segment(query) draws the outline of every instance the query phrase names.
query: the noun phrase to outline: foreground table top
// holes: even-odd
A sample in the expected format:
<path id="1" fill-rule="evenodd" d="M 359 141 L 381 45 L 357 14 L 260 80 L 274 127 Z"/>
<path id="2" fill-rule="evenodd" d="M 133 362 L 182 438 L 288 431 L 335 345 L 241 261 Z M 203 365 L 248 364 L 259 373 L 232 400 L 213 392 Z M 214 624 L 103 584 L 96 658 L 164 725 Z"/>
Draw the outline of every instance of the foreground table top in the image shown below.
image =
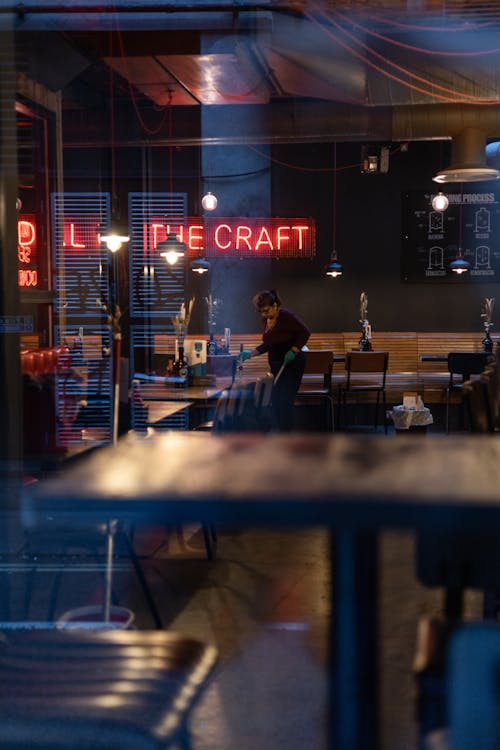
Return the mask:
<path id="1" fill-rule="evenodd" d="M 58 477 L 26 487 L 22 495 L 23 518 L 27 527 L 42 515 L 74 521 L 126 517 L 143 521 L 225 523 L 243 525 L 327 525 L 331 531 L 330 562 L 331 616 L 329 635 L 329 664 L 328 749 L 380 750 L 378 635 L 379 609 L 377 536 L 380 529 L 398 527 L 473 531 L 477 529 L 500 534 L 500 441 L 493 436 L 435 437 L 350 436 L 345 434 L 227 435 L 170 432 L 143 439 L 128 437 L 113 447 L 102 449 Z"/>
<path id="2" fill-rule="evenodd" d="M 278 435 L 242 434 L 216 436 L 211 434 L 168 432 L 148 438 L 129 435 L 114 446 L 101 449 L 74 467 L 52 479 L 27 487 L 23 494 L 25 509 L 93 513 L 97 515 L 131 513 L 145 518 L 181 521 L 234 521 L 242 523 L 337 524 L 376 528 L 387 526 L 444 525 L 448 528 L 496 523 L 500 524 L 500 441 L 491 436 L 415 436 L 401 437 L 312 434 Z"/>

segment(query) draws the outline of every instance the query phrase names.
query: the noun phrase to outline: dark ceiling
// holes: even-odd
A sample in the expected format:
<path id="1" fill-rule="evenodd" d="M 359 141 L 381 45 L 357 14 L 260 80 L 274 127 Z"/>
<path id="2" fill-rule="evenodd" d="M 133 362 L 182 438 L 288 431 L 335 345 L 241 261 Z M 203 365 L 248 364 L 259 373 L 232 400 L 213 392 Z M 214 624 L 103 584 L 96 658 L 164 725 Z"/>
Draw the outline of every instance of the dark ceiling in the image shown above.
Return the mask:
<path id="1" fill-rule="evenodd" d="M 15 17 L 16 41 L 20 64 L 30 77 L 54 91 L 61 91 L 65 117 L 81 122 L 108 111 L 111 97 L 118 112 L 134 113 L 157 121 L 175 107 L 175 138 L 196 137 L 182 132 L 180 108 L 190 117 L 198 112 L 199 139 L 204 140 L 202 111 L 218 108 L 221 142 L 252 140 L 284 141 L 448 138 L 468 125 L 483 128 L 488 138 L 500 136 L 500 3 L 448 0 L 317 1 L 244 3 L 238 2 L 114 2 L 112 8 L 96 2 L 55 4 L 38 0 L 23 4 L 23 12 Z M 231 128 L 231 107 L 254 106 L 265 122 L 265 128 L 234 133 Z M 73 137 L 85 138 L 83 129 Z M 159 129 L 158 138 L 170 135 Z"/>

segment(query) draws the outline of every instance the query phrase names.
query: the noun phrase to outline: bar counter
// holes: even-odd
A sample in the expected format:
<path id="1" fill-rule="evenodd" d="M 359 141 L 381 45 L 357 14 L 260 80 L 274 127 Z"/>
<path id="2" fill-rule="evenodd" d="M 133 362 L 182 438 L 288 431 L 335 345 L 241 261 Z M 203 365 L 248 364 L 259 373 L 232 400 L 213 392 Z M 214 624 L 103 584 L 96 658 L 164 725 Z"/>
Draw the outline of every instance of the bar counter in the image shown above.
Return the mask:
<path id="1" fill-rule="evenodd" d="M 340 750 L 373 750 L 378 748 L 378 684 L 377 539 L 379 531 L 397 528 L 500 533 L 500 441 L 491 436 L 414 436 L 401 438 L 320 434 L 266 435 L 245 434 L 221 436 L 191 433 L 164 433 L 148 439 L 129 436 L 113 447 L 102 449 L 58 477 L 25 488 L 22 495 L 22 517 L 27 526 L 49 512 L 78 523 L 80 518 L 129 518 L 136 521 L 171 523 L 197 522 L 248 525 L 326 525 L 331 531 L 332 614 L 330 638 L 330 747 Z"/>

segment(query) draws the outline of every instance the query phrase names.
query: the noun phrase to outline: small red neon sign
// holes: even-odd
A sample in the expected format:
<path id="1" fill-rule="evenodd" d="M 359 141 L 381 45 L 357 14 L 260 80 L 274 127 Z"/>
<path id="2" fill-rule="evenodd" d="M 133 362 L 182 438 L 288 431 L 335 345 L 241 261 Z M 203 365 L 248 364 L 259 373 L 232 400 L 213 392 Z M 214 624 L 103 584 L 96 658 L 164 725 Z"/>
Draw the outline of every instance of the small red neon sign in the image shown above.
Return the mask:
<path id="1" fill-rule="evenodd" d="M 19 287 L 37 287 L 38 283 L 38 273 L 36 260 L 37 246 L 36 217 L 33 215 L 24 215 L 22 219 L 19 219 L 17 228 L 18 240 L 18 261 L 20 265 L 18 272 L 18 283 Z"/>

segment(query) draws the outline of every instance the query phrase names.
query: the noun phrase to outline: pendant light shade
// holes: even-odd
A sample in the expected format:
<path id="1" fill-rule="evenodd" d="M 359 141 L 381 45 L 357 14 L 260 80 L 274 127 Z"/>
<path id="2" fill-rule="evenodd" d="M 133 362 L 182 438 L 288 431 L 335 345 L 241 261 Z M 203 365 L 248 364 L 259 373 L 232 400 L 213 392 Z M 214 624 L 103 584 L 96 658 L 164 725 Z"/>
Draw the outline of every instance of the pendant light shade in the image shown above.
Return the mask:
<path id="1" fill-rule="evenodd" d="M 500 171 L 488 165 L 486 159 L 486 137 L 484 132 L 480 129 L 469 127 L 453 137 L 452 144 L 451 167 L 441 170 L 432 178 L 436 182 L 441 183 L 460 182 L 476 182 L 500 179 Z"/>
<path id="2" fill-rule="evenodd" d="M 157 245 L 157 249 L 162 257 L 163 256 L 169 265 L 173 265 L 181 258 L 185 256 L 187 248 L 186 244 L 178 240 L 175 233 L 172 232 L 168 234 L 167 240 L 161 242 Z"/>
<path id="3" fill-rule="evenodd" d="M 471 265 L 468 261 L 463 258 L 461 249 L 458 254 L 458 255 L 450 264 L 450 270 L 454 272 L 459 275 L 460 275 L 469 271 L 471 267 Z"/>
<path id="4" fill-rule="evenodd" d="M 210 263 L 204 258 L 197 258 L 191 262 L 191 269 L 192 271 L 201 275 L 208 272 L 210 268 Z"/>
<path id="5" fill-rule="evenodd" d="M 330 276 L 335 278 L 343 274 L 343 268 L 342 264 L 338 260 L 336 251 L 333 251 L 330 263 L 327 268 L 326 275 Z"/>

